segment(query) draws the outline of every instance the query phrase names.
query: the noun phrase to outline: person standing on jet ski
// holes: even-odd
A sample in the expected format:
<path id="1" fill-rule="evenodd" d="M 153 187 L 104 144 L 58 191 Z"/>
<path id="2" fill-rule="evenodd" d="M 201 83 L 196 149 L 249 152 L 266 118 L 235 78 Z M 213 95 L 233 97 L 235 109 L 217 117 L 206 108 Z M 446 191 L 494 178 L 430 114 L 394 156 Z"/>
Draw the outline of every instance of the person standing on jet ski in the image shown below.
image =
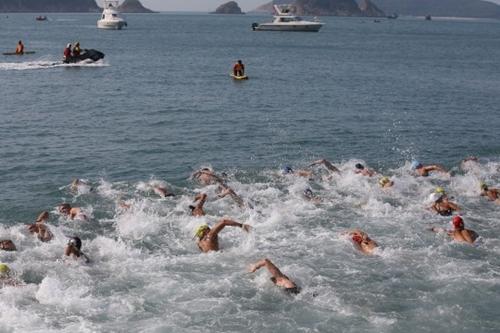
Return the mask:
<path id="1" fill-rule="evenodd" d="M 76 42 L 73 48 L 73 49 L 72 53 L 75 58 L 80 56 L 81 52 L 80 43 L 78 42 Z"/>
<path id="2" fill-rule="evenodd" d="M 67 44 L 66 48 L 65 48 L 63 53 L 64 57 L 65 62 L 66 61 L 69 61 L 71 59 L 72 53 L 71 46 L 72 46 L 71 44 Z"/>

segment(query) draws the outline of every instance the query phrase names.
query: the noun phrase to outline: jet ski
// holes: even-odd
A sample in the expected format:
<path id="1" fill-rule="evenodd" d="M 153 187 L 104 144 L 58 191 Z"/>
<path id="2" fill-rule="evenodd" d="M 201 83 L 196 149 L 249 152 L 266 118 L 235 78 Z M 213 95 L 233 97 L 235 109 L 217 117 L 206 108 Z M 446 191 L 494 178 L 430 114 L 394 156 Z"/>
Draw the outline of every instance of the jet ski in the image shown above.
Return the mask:
<path id="1" fill-rule="evenodd" d="M 95 62 L 104 58 L 105 54 L 99 51 L 92 49 L 84 49 L 80 55 L 75 57 L 73 56 L 69 58 L 64 59 L 62 63 L 68 64 L 72 64 L 82 62 L 88 62 L 88 60 Z"/>

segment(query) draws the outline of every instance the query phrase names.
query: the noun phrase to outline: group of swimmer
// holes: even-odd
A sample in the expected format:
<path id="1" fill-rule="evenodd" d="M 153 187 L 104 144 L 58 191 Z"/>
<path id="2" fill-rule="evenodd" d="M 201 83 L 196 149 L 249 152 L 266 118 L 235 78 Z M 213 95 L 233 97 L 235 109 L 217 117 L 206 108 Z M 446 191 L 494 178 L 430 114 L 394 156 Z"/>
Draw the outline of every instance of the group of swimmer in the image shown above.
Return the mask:
<path id="1" fill-rule="evenodd" d="M 457 204 L 449 200 L 447 193 L 442 187 L 437 187 L 435 191 L 431 196 L 432 204 L 429 209 L 442 216 L 451 216 L 450 224 L 452 228 L 448 230 L 440 227 L 431 227 L 429 231 L 440 233 L 445 233 L 455 241 L 473 244 L 479 235 L 474 231 L 466 228 L 462 217 L 454 214 L 461 210 Z M 212 227 L 205 223 L 198 226 L 194 231 L 194 237 L 200 252 L 219 251 L 219 233 L 226 227 L 232 227 L 241 228 L 245 233 L 252 230 L 250 225 L 238 222 L 228 218 L 222 218 Z M 225 181 L 225 174 L 218 175 L 211 168 L 203 168 L 191 174 L 191 179 L 203 186 L 212 185 L 217 185 L 217 198 L 229 197 L 241 208 L 253 208 L 249 202 L 245 202 Z M 293 281 L 280 271 L 278 267 L 268 259 L 264 258 L 249 266 L 248 271 L 253 273 L 259 269 L 265 267 L 271 275 L 271 281 L 277 286 L 289 293 L 296 294 L 300 292 L 300 288 Z M 341 170 L 331 162 L 325 159 L 311 162 L 306 168 L 295 170 L 291 166 L 286 166 L 281 170 L 282 175 L 304 177 L 311 180 L 316 170 L 312 167 L 322 166 L 327 170 L 329 179 L 341 174 Z M 355 229 L 344 232 L 353 243 L 354 248 L 367 255 L 373 254 L 374 250 L 379 246 L 367 233 L 359 229 Z M 50 242 L 54 236 L 47 225 L 49 218 L 49 212 L 45 211 L 40 213 L 34 224 L 27 226 L 28 231 L 36 236 L 41 242 Z M 379 177 L 378 182 L 380 187 L 387 190 L 394 186 L 395 181 L 386 176 L 382 175 L 358 162 L 354 167 L 354 173 L 364 177 Z M 64 250 L 64 257 L 77 259 L 82 258 L 89 264 L 90 260 L 82 250 L 82 241 L 76 236 L 72 236 L 69 240 Z M 416 177 L 426 177 L 435 172 L 450 175 L 447 170 L 438 165 L 425 165 L 415 160 L 411 165 L 411 169 Z M 87 220 L 88 218 L 81 208 L 72 206 L 67 203 L 61 203 L 56 210 L 63 216 L 71 220 Z M 205 216 L 204 206 L 208 198 L 207 193 L 197 193 L 194 197 L 193 203 L 189 207 L 189 214 L 194 217 Z M 20 285 L 21 282 L 12 277 L 10 268 L 5 264 L 0 264 L 0 285 Z M 481 181 L 480 185 L 481 195 L 500 205 L 500 189 L 492 188 Z M 161 198 L 176 196 L 166 186 L 154 185 L 150 190 Z M 311 189 L 307 188 L 303 193 L 304 199 L 315 203 L 320 203 L 322 199 L 315 195 Z M 0 240 L 0 250 L 11 251 L 17 251 L 16 245 L 11 240 Z M 83 180 L 75 179 L 70 186 L 71 191 L 78 191 L 82 186 L 91 190 L 90 186 Z M 478 163 L 477 158 L 469 157 L 462 162 Z M 123 201 L 118 204 L 123 209 L 130 209 L 130 205 Z"/>

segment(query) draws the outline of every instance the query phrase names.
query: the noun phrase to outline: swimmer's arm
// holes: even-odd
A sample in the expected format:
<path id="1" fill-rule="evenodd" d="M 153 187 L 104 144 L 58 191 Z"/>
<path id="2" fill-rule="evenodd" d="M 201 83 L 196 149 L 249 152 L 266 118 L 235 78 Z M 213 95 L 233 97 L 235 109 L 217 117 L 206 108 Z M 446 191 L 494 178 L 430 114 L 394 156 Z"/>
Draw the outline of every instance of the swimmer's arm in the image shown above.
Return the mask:
<path id="1" fill-rule="evenodd" d="M 443 228 L 437 227 L 433 227 L 428 230 L 436 233 L 440 233 L 445 232 L 447 231 Z"/>
<path id="2" fill-rule="evenodd" d="M 330 171 L 340 173 L 340 170 L 334 166 L 331 162 L 325 159 L 321 159 L 313 162 L 309 165 L 310 167 L 313 166 L 317 165 L 322 164 Z"/>
<path id="3" fill-rule="evenodd" d="M 266 267 L 267 269 L 273 277 L 277 278 L 282 277 L 284 276 L 282 272 L 268 259 L 267 258 L 259 261 L 249 267 L 249 272 L 253 273 L 254 272 L 263 267 Z"/>
<path id="4" fill-rule="evenodd" d="M 215 225 L 213 229 L 211 231 L 212 234 L 217 235 L 224 227 L 229 226 L 239 227 L 243 229 L 248 232 L 250 230 L 250 226 L 246 224 L 244 224 L 231 220 L 227 219 L 223 219 Z"/>
<path id="5" fill-rule="evenodd" d="M 424 170 L 428 172 L 432 171 L 436 171 L 440 172 L 447 173 L 447 170 L 442 167 L 438 165 L 429 165 L 425 167 L 424 166 Z"/>
<path id="6" fill-rule="evenodd" d="M 449 206 L 454 210 L 459 211 L 461 210 L 459 206 L 457 204 L 450 202 L 448 202 Z"/>

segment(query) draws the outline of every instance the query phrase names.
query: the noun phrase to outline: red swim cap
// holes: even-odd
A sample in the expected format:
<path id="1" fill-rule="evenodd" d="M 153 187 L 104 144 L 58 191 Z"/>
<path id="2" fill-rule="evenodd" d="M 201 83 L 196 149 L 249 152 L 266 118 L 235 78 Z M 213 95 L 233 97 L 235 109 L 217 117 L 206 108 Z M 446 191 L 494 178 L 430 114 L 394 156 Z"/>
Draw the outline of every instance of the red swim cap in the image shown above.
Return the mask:
<path id="1" fill-rule="evenodd" d="M 357 243 L 361 243 L 363 239 L 360 235 L 356 234 L 355 233 L 352 237 L 352 240 Z"/>
<path id="2" fill-rule="evenodd" d="M 452 220 L 452 222 L 455 228 L 462 228 L 464 227 L 464 223 L 462 218 L 459 216 L 454 216 Z"/>

